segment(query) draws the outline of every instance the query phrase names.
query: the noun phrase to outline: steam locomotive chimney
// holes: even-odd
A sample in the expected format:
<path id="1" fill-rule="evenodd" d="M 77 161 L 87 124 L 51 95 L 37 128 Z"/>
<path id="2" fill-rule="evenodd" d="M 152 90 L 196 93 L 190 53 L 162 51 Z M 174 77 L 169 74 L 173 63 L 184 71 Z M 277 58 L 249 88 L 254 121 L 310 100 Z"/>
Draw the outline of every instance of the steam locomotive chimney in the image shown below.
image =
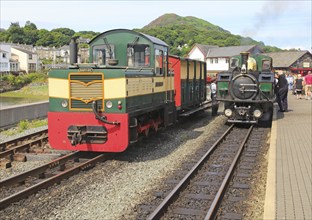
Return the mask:
<path id="1" fill-rule="evenodd" d="M 249 52 L 241 52 L 242 64 L 242 70 L 244 65 L 245 66 L 245 70 L 248 70 L 248 64 L 247 60 L 248 62 Z"/>
<path id="2" fill-rule="evenodd" d="M 78 57 L 78 45 L 77 41 L 76 41 L 78 37 L 72 37 L 70 43 L 69 47 L 70 51 L 70 64 L 72 65 L 76 63 L 77 63 Z"/>

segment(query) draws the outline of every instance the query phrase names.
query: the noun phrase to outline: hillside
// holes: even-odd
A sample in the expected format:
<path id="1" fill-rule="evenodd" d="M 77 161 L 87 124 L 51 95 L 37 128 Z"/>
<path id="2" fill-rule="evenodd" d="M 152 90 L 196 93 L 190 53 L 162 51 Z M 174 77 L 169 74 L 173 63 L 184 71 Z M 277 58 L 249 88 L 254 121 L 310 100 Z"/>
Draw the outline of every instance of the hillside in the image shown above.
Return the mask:
<path id="1" fill-rule="evenodd" d="M 164 14 L 148 24 L 141 29 L 134 29 L 137 31 L 145 33 L 156 37 L 166 42 L 170 47 L 170 53 L 181 56 L 185 56 L 189 51 L 195 43 L 211 45 L 216 45 L 221 47 L 226 46 L 255 45 L 256 44 L 262 47 L 266 52 L 271 51 L 276 51 L 281 50 L 275 47 L 271 47 L 265 46 L 264 42 L 258 42 L 250 38 L 246 38 L 239 35 L 234 35 L 218 26 L 212 24 L 205 20 L 190 16 L 184 17 L 174 14 Z"/>
<path id="2" fill-rule="evenodd" d="M 212 30 L 230 33 L 230 32 L 225 30 L 218 26 L 212 24 L 207 21 L 191 16 L 182 17 L 172 13 L 170 14 L 166 14 L 159 17 L 142 28 L 145 29 L 161 27 L 164 27 L 174 25 L 178 25 L 197 26 L 197 28 L 202 29 Z"/>
<path id="3" fill-rule="evenodd" d="M 195 43 L 222 46 L 257 45 L 261 46 L 265 52 L 273 52 L 282 51 L 279 48 L 267 46 L 262 42 L 258 42 L 250 38 L 246 38 L 238 35 L 234 35 L 220 27 L 202 19 L 191 16 L 183 17 L 172 13 L 170 14 L 165 14 L 159 17 L 140 29 L 134 29 L 137 31 L 145 33 L 158 38 L 166 42 L 170 47 L 170 53 L 174 55 L 185 56 Z M 82 31 L 78 32 L 66 27 L 53 29 L 49 31 L 45 29 L 37 29 L 37 27 L 34 23 L 27 21 L 24 26 L 20 26 L 19 22 L 13 22 L 7 30 L 0 29 L 0 42 L 10 42 L 20 44 L 24 44 L 40 46 L 59 47 L 69 44 L 71 37 L 78 36 L 90 40 L 99 33 L 92 31 Z M 88 47 L 87 43 L 80 43 L 79 47 Z"/>

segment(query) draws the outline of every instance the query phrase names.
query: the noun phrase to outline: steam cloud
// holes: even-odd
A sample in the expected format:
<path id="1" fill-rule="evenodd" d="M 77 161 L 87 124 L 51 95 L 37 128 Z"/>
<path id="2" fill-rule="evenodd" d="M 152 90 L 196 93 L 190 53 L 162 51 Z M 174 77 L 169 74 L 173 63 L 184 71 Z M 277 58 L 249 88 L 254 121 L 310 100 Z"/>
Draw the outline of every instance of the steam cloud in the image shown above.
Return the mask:
<path id="1" fill-rule="evenodd" d="M 254 20 L 254 22 L 251 28 L 247 28 L 241 33 L 245 36 L 251 37 L 255 37 L 269 22 L 272 22 L 278 19 L 289 5 L 290 3 L 286 1 L 269 1 L 263 5 L 260 12 L 256 13 Z"/>

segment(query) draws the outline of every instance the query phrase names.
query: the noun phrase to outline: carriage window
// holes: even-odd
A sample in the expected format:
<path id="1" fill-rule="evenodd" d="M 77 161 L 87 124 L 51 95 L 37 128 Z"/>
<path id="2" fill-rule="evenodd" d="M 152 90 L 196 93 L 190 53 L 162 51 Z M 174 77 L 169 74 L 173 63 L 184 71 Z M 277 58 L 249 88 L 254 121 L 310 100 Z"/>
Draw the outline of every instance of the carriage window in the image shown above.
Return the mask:
<path id="1" fill-rule="evenodd" d="M 150 48 L 148 45 L 134 44 L 136 45 L 130 44 L 128 44 L 127 53 L 128 66 L 131 67 L 140 67 L 149 66 L 150 64 Z"/>
<path id="2" fill-rule="evenodd" d="M 230 67 L 233 68 L 238 67 L 238 61 L 239 63 L 238 59 L 234 58 L 231 59 Z"/>
<path id="3" fill-rule="evenodd" d="M 270 64 L 271 64 L 269 60 L 263 60 L 262 65 L 262 70 L 270 70 L 271 69 Z"/>
<path id="4" fill-rule="evenodd" d="M 95 63 L 101 65 L 107 65 L 108 63 L 108 59 L 115 59 L 115 50 L 114 45 L 110 44 L 106 44 L 108 45 L 102 45 L 94 46 L 93 49 L 93 63 Z"/>
<path id="5" fill-rule="evenodd" d="M 155 52 L 155 73 L 161 75 L 164 73 L 164 52 L 162 50 L 156 49 Z"/>

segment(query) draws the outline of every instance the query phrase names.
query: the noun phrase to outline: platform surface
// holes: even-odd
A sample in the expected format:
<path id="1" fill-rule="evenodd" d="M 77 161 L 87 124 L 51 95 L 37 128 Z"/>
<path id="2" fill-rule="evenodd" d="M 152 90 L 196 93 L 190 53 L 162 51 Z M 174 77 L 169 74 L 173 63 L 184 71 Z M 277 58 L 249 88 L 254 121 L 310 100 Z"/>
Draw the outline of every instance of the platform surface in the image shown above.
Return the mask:
<path id="1" fill-rule="evenodd" d="M 312 219 L 312 142 L 311 138 L 312 134 L 312 100 L 296 99 L 296 97 L 289 92 L 288 99 L 289 112 L 275 112 L 273 120 L 271 132 L 270 147 L 268 159 L 269 160 L 264 213 L 263 219 Z"/>

